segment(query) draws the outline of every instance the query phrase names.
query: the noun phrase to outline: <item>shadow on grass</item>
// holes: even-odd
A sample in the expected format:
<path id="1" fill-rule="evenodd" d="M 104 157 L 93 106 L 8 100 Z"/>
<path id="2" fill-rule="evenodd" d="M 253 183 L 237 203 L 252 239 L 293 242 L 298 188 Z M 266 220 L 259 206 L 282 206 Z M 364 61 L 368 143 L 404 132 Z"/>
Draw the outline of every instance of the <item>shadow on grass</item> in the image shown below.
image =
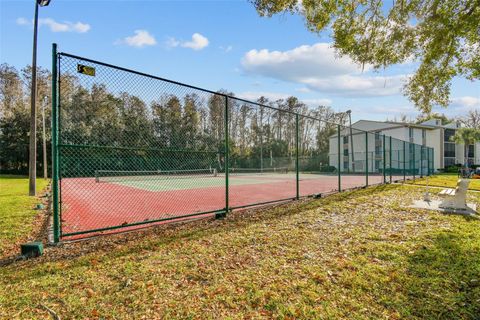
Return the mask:
<path id="1" fill-rule="evenodd" d="M 5 174 L 0 174 L 0 179 L 27 179 L 28 177 L 28 175 L 21 175 Z"/>
<path id="2" fill-rule="evenodd" d="M 463 227 L 455 231 L 444 231 L 433 235 L 433 239 L 418 249 L 408 259 L 409 264 L 407 277 L 408 281 L 405 284 L 406 296 L 406 305 L 410 306 L 406 316 L 411 316 L 423 319 L 480 319 L 480 235 L 473 229 L 479 226 Z M 470 231 L 460 230 L 463 228 L 471 228 Z"/>
<path id="3" fill-rule="evenodd" d="M 367 197 L 385 191 L 400 188 L 400 185 L 379 185 L 329 195 L 319 199 L 308 198 L 304 200 L 239 210 L 229 214 L 226 219 L 216 220 L 209 218 L 176 222 L 148 227 L 123 233 L 105 235 L 101 235 L 76 242 L 62 244 L 45 255 L 33 261 L 39 263 L 74 259 L 92 253 L 100 253 L 115 256 L 133 254 L 146 250 L 154 250 L 159 246 L 166 245 L 176 241 L 180 242 L 199 239 L 205 237 L 210 237 L 215 234 L 226 232 L 246 227 L 251 224 L 258 223 L 269 223 L 274 224 L 277 220 L 293 215 L 300 214 L 305 211 L 323 207 L 334 204 L 341 206 L 344 201 L 348 201 L 362 197 Z M 3 265 L 10 265 L 13 261 L 4 261 Z"/>

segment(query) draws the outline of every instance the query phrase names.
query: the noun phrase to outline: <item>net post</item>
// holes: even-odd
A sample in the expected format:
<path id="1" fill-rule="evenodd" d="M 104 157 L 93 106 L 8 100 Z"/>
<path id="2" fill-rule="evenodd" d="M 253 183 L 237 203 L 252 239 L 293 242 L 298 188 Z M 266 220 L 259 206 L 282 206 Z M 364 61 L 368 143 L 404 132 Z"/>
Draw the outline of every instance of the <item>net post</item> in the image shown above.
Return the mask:
<path id="1" fill-rule="evenodd" d="M 337 167 L 338 175 L 338 191 L 341 192 L 341 164 L 340 166 L 341 160 L 341 152 L 340 154 L 341 144 L 340 139 L 341 129 L 340 125 L 337 125 L 337 130 L 338 154 L 338 165 L 337 163 L 338 169 Z"/>
<path id="2" fill-rule="evenodd" d="M 369 171 L 368 154 L 368 132 L 365 132 L 365 155 L 366 153 L 365 162 L 365 167 L 366 183 L 366 187 L 368 187 L 369 183 L 369 175 L 368 177 Z"/>
<path id="3" fill-rule="evenodd" d="M 403 141 L 403 180 L 405 183 L 406 179 L 406 141 Z"/>
<path id="4" fill-rule="evenodd" d="M 216 214 L 216 218 L 222 218 L 226 217 L 227 213 L 229 210 L 229 160 L 230 162 L 229 155 L 229 131 L 228 100 L 228 96 L 225 96 L 224 120 L 224 128 L 225 134 L 224 143 L 225 165 L 224 163 L 225 173 L 225 208 L 223 213 Z"/>
<path id="5" fill-rule="evenodd" d="M 59 175 L 58 164 L 59 164 L 58 141 L 58 125 L 57 102 L 57 65 L 58 61 L 57 44 L 53 42 L 52 47 L 52 96 L 51 100 L 52 104 L 52 180 L 53 224 L 53 239 L 54 243 L 58 243 L 60 240 L 60 228 L 59 205 L 59 192 L 58 187 Z"/>
<path id="6" fill-rule="evenodd" d="M 392 183 L 392 138 L 390 135 L 389 140 L 389 172 L 390 178 L 389 182 Z"/>
<path id="7" fill-rule="evenodd" d="M 295 139 L 296 147 L 295 145 L 296 153 L 295 165 L 296 169 L 296 199 L 298 200 L 300 196 L 299 185 L 299 114 L 297 113 L 295 114 L 296 120 L 296 124 Z"/>
<path id="8" fill-rule="evenodd" d="M 385 185 L 386 181 L 386 151 L 385 144 L 386 138 L 384 134 L 383 135 L 383 141 L 382 145 L 383 151 L 383 182 Z"/>

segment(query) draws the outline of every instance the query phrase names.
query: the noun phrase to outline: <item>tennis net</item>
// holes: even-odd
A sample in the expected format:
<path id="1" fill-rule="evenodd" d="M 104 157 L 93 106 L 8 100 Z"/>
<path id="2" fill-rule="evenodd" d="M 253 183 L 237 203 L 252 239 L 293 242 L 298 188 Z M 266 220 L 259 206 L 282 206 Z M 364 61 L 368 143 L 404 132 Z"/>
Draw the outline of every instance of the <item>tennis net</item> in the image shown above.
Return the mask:
<path id="1" fill-rule="evenodd" d="M 141 171 L 104 170 L 95 170 L 95 181 L 99 183 L 102 182 L 114 182 L 137 181 L 159 180 L 172 179 L 185 179 L 203 177 L 217 177 L 217 170 L 212 168 L 207 169 L 174 170 L 163 170 Z"/>
<path id="2" fill-rule="evenodd" d="M 233 167 L 235 168 L 230 168 L 230 174 L 237 175 L 245 175 L 270 174 L 286 174 L 289 172 L 289 168 L 287 167 L 262 168 L 237 168 Z"/>

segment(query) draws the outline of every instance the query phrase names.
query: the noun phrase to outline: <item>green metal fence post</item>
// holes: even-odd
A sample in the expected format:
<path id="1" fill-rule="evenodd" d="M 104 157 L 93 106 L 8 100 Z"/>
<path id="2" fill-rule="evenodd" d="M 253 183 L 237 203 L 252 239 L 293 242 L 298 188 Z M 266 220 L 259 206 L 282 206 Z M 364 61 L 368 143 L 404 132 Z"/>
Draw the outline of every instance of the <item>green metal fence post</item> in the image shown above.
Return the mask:
<path id="1" fill-rule="evenodd" d="M 58 60 L 57 49 L 57 44 L 53 42 L 52 47 L 52 99 L 51 97 L 52 105 L 52 182 L 53 204 L 53 231 L 54 243 L 58 243 L 60 240 L 60 228 L 59 205 L 59 196 L 58 183 L 59 179 L 58 172 L 59 174 L 58 165 L 59 161 L 58 156 L 59 156 L 58 149 L 58 132 L 57 95 L 57 64 Z"/>
<path id="2" fill-rule="evenodd" d="M 389 172 L 390 178 L 389 182 L 392 183 L 392 138 L 390 135 L 389 140 Z"/>
<path id="3" fill-rule="evenodd" d="M 397 150 L 397 160 L 398 168 L 395 168 L 399 171 L 396 173 L 400 174 L 399 170 L 401 169 L 400 164 L 400 150 Z"/>
<path id="4" fill-rule="evenodd" d="M 435 158 L 435 152 L 433 147 L 432 150 L 432 174 L 436 172 L 434 170 L 435 164 L 434 160 Z"/>
<path id="5" fill-rule="evenodd" d="M 427 149 L 427 176 L 431 175 L 430 174 L 430 151 L 428 147 L 427 147 L 426 151 Z"/>
<path id="6" fill-rule="evenodd" d="M 230 160 L 229 153 L 229 116 L 228 111 L 229 113 L 228 102 L 228 96 L 225 96 L 224 120 L 224 125 L 225 137 L 224 141 L 225 165 L 224 164 L 225 172 L 225 208 L 224 213 L 216 214 L 216 218 L 222 218 L 226 217 L 227 213 L 229 210 L 229 164 Z"/>
<path id="7" fill-rule="evenodd" d="M 338 185 L 338 191 L 341 192 L 341 153 L 340 148 L 341 150 L 341 144 L 340 139 L 341 129 L 340 125 L 337 125 L 338 146 Z"/>
<path id="8" fill-rule="evenodd" d="M 431 160 L 430 155 L 430 148 L 427 147 L 427 164 L 428 166 L 427 171 L 427 175 L 430 176 L 431 169 L 430 158 Z"/>
<path id="9" fill-rule="evenodd" d="M 299 183 L 299 114 L 297 113 L 295 114 L 296 118 L 296 132 L 295 130 L 296 138 L 295 136 L 296 142 L 296 157 L 295 161 L 296 171 L 296 199 L 298 200 L 300 196 Z"/>
<path id="10" fill-rule="evenodd" d="M 369 183 L 369 178 L 368 176 L 369 172 L 368 155 L 368 132 L 366 132 L 365 135 L 366 140 L 365 141 L 365 147 L 366 153 L 365 164 L 366 183 L 366 187 L 368 187 Z"/>
<path id="11" fill-rule="evenodd" d="M 423 176 L 423 154 L 424 148 L 422 144 L 420 147 L 420 178 L 424 177 Z"/>
<path id="12" fill-rule="evenodd" d="M 386 157 L 385 140 L 385 135 L 383 135 L 383 141 L 382 145 L 383 151 L 383 182 L 385 185 L 386 181 Z"/>
<path id="13" fill-rule="evenodd" d="M 406 141 L 403 141 L 403 180 L 405 183 L 406 179 Z"/>
<path id="14" fill-rule="evenodd" d="M 413 144 L 413 156 L 412 154 L 413 159 L 412 164 L 413 162 L 413 171 L 412 169 L 413 173 L 412 171 L 413 176 L 413 180 L 415 180 L 415 160 L 416 146 L 417 145 Z"/>

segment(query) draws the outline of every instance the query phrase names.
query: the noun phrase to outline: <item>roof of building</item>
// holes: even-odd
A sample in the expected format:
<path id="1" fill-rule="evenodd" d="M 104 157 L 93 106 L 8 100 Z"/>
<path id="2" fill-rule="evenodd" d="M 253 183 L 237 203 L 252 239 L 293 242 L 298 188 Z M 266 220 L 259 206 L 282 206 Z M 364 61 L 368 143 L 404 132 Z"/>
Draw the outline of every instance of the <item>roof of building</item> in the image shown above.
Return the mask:
<path id="1" fill-rule="evenodd" d="M 359 120 L 352 124 L 352 127 L 355 128 L 355 125 L 363 122 L 381 124 L 386 126 L 382 128 L 376 128 L 372 130 L 366 130 L 369 131 L 375 131 L 385 129 L 391 129 L 404 127 L 409 128 L 417 128 L 433 130 L 435 129 L 444 128 L 456 129 L 460 126 L 455 121 L 445 125 L 439 124 L 437 122 L 442 120 L 432 119 L 425 122 L 419 124 L 402 122 L 388 121 L 363 120 Z"/>

